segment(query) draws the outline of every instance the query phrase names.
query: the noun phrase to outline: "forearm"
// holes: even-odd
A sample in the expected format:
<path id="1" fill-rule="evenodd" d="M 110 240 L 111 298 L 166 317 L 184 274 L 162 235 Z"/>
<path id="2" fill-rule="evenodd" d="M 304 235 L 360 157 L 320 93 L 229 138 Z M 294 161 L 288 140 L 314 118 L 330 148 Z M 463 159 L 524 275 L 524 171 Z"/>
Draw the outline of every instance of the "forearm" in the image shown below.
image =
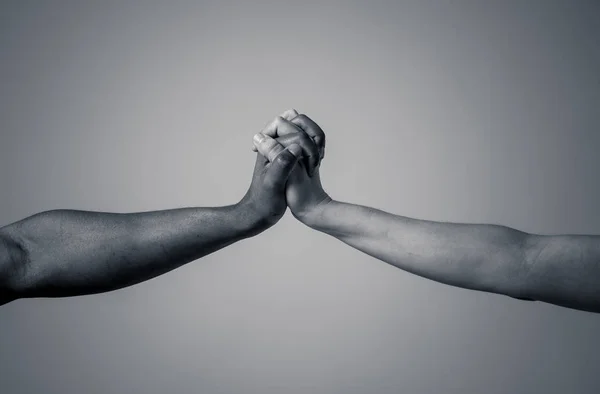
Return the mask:
<path id="1" fill-rule="evenodd" d="M 516 230 L 501 226 L 445 223 L 417 220 L 392 214 L 372 208 L 340 202 L 335 200 L 321 206 L 306 224 L 315 229 L 326 233 L 363 252 L 406 271 L 426 278 L 458 287 L 504 294 L 514 297 L 527 298 L 524 271 L 526 256 L 524 247 L 530 235 Z"/>
<path id="2" fill-rule="evenodd" d="M 242 206 L 234 205 L 216 208 L 190 208 L 141 213 L 121 214 L 62 210 L 50 211 L 35 215 L 2 229 L 23 251 L 21 261 L 13 267 L 11 284 L 17 297 L 57 297 L 104 292 L 128 286 L 157 276 L 261 231 L 266 227 Z"/>

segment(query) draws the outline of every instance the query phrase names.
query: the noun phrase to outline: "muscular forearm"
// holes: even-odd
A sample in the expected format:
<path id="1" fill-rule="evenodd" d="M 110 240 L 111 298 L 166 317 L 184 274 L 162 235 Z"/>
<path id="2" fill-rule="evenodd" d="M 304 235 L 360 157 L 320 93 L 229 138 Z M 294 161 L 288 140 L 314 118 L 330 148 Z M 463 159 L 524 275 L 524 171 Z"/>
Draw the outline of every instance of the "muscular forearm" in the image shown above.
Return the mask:
<path id="1" fill-rule="evenodd" d="M 519 298 L 527 298 L 524 272 L 527 257 L 525 253 L 529 235 L 525 233 L 502 226 L 445 223 L 417 220 L 399 216 L 368 207 L 340 202 L 334 200 L 320 207 L 306 224 L 315 229 L 326 233 L 365 253 L 411 273 L 440 282 L 459 287 L 504 294 Z"/>
<path id="2" fill-rule="evenodd" d="M 560 235 L 548 236 L 529 234 L 508 227 L 493 225 L 444 223 L 411 219 L 391 214 L 372 208 L 335 201 L 331 201 L 319 207 L 305 223 L 313 228 L 331 235 L 357 249 L 406 271 L 440 282 L 459 287 L 496 293 L 526 300 L 536 300 L 581 310 L 600 312 L 600 237 L 588 235 Z"/>
<path id="3" fill-rule="evenodd" d="M 252 215 L 249 210 L 239 204 L 216 208 L 190 208 L 140 213 L 122 214 L 60 210 L 43 212 L 1 229 L 4 236 L 14 242 L 22 252 L 20 258 L 12 265 L 9 291 L 15 298 L 30 297 L 57 297 L 104 292 L 128 286 L 157 276 L 263 230 L 267 226 Z"/>
<path id="4" fill-rule="evenodd" d="M 261 155 L 257 155 L 249 188 L 238 204 L 216 208 L 192 208 L 129 214 L 121 214 L 58 210 L 41 213 L 0 229 L 0 304 L 22 297 L 59 297 L 104 292 L 128 286 L 162 274 L 240 240 L 257 234 L 276 223 L 286 211 L 285 189 L 287 181 L 304 149 L 297 143 L 284 147 L 276 142 L 269 147 L 271 162 Z"/>

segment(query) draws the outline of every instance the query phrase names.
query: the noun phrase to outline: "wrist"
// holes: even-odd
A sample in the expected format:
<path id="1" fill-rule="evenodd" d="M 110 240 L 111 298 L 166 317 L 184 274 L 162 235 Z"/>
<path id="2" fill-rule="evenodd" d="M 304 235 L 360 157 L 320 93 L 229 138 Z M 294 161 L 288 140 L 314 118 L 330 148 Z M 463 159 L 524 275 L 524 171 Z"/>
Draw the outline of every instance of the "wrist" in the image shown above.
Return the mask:
<path id="1" fill-rule="evenodd" d="M 236 218 L 242 232 L 248 237 L 250 237 L 258 234 L 272 226 L 279 220 L 280 216 L 268 215 L 264 214 L 254 203 L 245 199 L 243 199 L 233 206 Z"/>
<path id="2" fill-rule="evenodd" d="M 320 198 L 317 202 L 306 208 L 301 210 L 292 211 L 293 215 L 301 222 L 309 227 L 313 228 L 318 227 L 320 223 L 324 220 L 324 216 L 328 208 L 334 201 L 329 195 L 325 194 L 324 196 Z"/>

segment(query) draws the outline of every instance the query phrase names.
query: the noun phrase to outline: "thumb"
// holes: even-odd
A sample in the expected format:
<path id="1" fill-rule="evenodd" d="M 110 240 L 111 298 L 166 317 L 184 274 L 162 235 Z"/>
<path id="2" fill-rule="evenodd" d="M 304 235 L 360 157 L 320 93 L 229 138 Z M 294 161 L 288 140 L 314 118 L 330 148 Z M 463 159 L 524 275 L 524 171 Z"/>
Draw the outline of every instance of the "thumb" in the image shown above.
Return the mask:
<path id="1" fill-rule="evenodd" d="M 299 159 L 302 153 L 302 148 L 297 144 L 292 144 L 277 155 L 270 165 L 266 172 L 265 179 L 266 183 L 278 188 L 284 188 L 289 176 Z"/>

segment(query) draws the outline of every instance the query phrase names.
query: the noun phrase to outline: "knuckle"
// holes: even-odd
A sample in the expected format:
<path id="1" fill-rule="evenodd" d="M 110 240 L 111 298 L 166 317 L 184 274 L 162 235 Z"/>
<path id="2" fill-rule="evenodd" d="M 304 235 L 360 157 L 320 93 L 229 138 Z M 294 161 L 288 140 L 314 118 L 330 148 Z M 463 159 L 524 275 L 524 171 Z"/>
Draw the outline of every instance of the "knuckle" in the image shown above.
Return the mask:
<path id="1" fill-rule="evenodd" d="M 286 166 L 290 164 L 294 161 L 294 156 L 290 153 L 286 151 L 287 152 L 282 152 L 275 158 L 275 162 L 279 165 L 282 166 Z"/>
<path id="2" fill-rule="evenodd" d="M 270 150 L 267 144 L 264 143 L 266 142 L 261 142 L 256 144 L 257 149 L 259 153 L 265 156 L 267 156 Z"/>
<path id="3" fill-rule="evenodd" d="M 269 155 L 273 158 L 274 158 L 283 151 L 283 147 L 278 143 L 273 143 L 269 148 Z"/>
<path id="4" fill-rule="evenodd" d="M 306 116 L 302 114 L 297 115 L 293 120 L 292 118 L 292 122 L 300 127 L 304 127 L 305 123 L 306 124 L 305 120 Z"/>
<path id="5" fill-rule="evenodd" d="M 305 144 L 309 144 L 313 143 L 313 142 L 309 135 L 303 131 L 298 133 L 297 137 L 300 141 L 300 142 Z"/>
<path id="6" fill-rule="evenodd" d="M 318 145 L 320 145 L 324 144 L 325 140 L 325 136 L 320 134 L 313 138 L 315 143 Z"/>

